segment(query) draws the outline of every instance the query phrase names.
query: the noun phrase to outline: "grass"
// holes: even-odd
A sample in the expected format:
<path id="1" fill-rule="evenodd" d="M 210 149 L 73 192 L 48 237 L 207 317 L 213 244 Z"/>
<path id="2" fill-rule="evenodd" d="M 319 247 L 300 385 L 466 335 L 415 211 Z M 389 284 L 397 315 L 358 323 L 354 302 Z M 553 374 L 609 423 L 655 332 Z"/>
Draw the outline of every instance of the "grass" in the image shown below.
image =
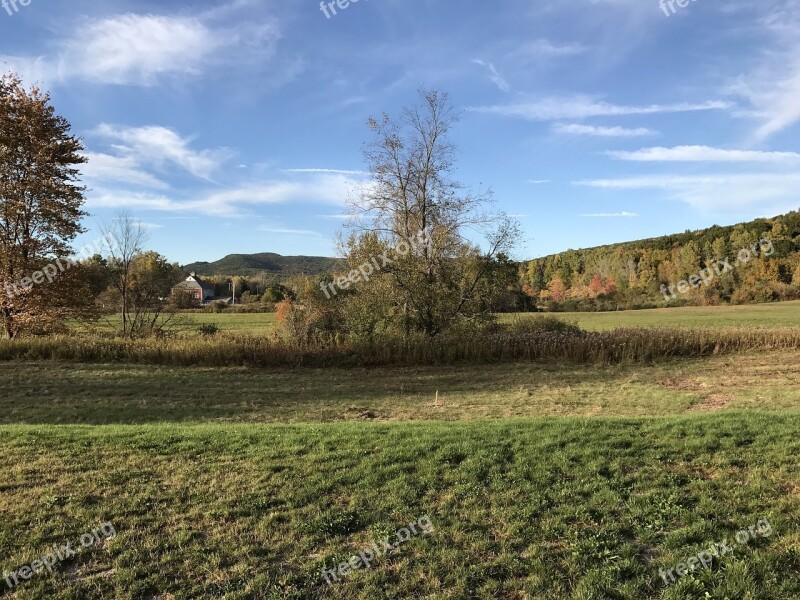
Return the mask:
<path id="1" fill-rule="evenodd" d="M 494 419 L 516 417 L 561 416 L 633 417 L 679 415 L 700 412 L 747 410 L 772 411 L 800 407 L 800 351 L 787 351 L 713 357 L 707 361 L 676 359 L 648 365 L 565 365 L 549 362 L 448 367 L 425 367 L 366 369 L 275 369 L 167 367 L 120 364 L 70 364 L 42 362 L 12 362 L 0 366 L 0 388 L 6 390 L 0 398 L 0 423 L 57 424 L 89 424 L 174 422 L 187 423 L 218 422 L 326 422 L 346 420 L 378 421 Z"/>
<path id="2" fill-rule="evenodd" d="M 800 596 L 800 482 L 797 471 L 799 414 L 737 414 L 659 419 L 547 419 L 457 423 L 284 425 L 3 426 L 0 447 L 4 468 L 0 491 L 2 568 L 15 569 L 108 520 L 119 534 L 57 566 L 53 576 L 36 576 L 8 596 L 21 599 L 264 598 L 405 599 L 519 598 L 576 599 L 796 598 Z M 365 569 L 358 570 L 329 587 L 320 573 L 421 516 L 429 516 L 435 532 L 414 538 Z M 765 518 L 774 534 L 741 546 L 711 566 L 666 587 L 657 573 Z"/>
<path id="3" fill-rule="evenodd" d="M 173 330 L 183 336 L 190 336 L 198 333 L 198 329 L 203 325 L 214 324 L 222 331 L 248 334 L 253 335 L 265 335 L 275 330 L 276 324 L 276 313 L 223 313 L 181 313 Z M 121 317 L 116 316 L 100 320 L 97 324 L 88 327 L 84 324 L 72 323 L 72 328 L 77 331 L 85 333 L 91 329 L 95 329 L 101 332 L 111 332 L 121 329 Z"/>
<path id="4" fill-rule="evenodd" d="M 621 327 L 681 327 L 685 328 L 706 327 L 720 328 L 737 327 L 778 328 L 800 326 L 800 301 L 757 305 L 706 307 L 685 307 L 601 313 L 554 313 L 557 317 L 576 322 L 584 329 L 592 331 L 605 331 Z M 182 315 L 185 322 L 176 329 L 183 335 L 194 334 L 202 324 L 215 324 L 222 331 L 262 335 L 272 332 L 276 327 L 275 313 L 245 314 L 221 313 L 199 313 Z M 533 313 L 500 314 L 500 322 L 507 322 L 534 317 Z M 109 332 L 114 328 L 102 322 L 99 329 Z M 75 326 L 81 331 L 86 329 Z"/>
<path id="5" fill-rule="evenodd" d="M 763 329 L 800 326 L 800 301 L 756 305 L 693 307 L 681 307 L 632 311 L 625 311 L 598 313 L 554 313 L 557 317 L 576 322 L 583 329 L 593 331 L 604 331 L 622 327 L 726 328 L 746 327 Z M 529 313 L 519 315 L 503 315 L 500 321 L 507 321 L 519 318 L 529 318 Z"/>
<path id="6" fill-rule="evenodd" d="M 198 315 L 212 323 L 227 319 L 240 330 L 209 340 L 180 340 L 141 349 L 155 357 L 183 347 L 185 367 L 97 359 L 115 348 L 65 347 L 72 339 L 32 341 L 29 350 L 74 352 L 70 361 L 31 360 L 32 354 L 0 363 L 0 571 L 12 572 L 109 521 L 118 533 L 10 590 L 0 579 L 0 597 L 21 600 L 327 599 L 680 600 L 791 600 L 800 597 L 800 351 L 766 345 L 759 351 L 704 356 L 606 364 L 532 360 L 463 365 L 333 369 L 193 366 L 192 347 L 206 344 L 230 363 L 226 338 L 249 337 L 246 347 L 258 347 L 257 337 L 247 336 L 246 320 L 265 315 Z M 429 517 L 435 531 L 416 537 L 330 586 L 322 573 L 421 517 Z M 797 303 L 731 312 L 728 307 L 702 317 L 705 327 L 722 327 L 726 332 L 688 332 L 686 337 L 743 335 L 724 325 L 746 326 L 756 311 L 780 308 L 762 321 L 770 327 L 793 325 L 777 314 Z M 711 564 L 666 586 L 660 574 L 724 539 L 736 549 Z M 737 545 L 735 534 L 767 518 L 774 534 Z M 687 324 L 702 309 L 677 309 L 666 316 Z M 602 330 L 619 314 L 586 316 Z M 754 334 L 753 339 L 784 335 L 778 330 Z M 635 336 L 635 340 L 658 339 L 657 331 Z M 375 348 L 381 356 L 395 350 Z"/>

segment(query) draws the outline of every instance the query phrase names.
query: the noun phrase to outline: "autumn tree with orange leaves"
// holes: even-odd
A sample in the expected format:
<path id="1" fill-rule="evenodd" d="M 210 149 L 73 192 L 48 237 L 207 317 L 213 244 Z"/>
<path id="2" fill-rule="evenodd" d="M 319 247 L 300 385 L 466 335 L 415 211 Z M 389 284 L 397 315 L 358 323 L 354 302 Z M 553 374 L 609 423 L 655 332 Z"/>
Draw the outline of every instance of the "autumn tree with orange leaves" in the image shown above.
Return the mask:
<path id="1" fill-rule="evenodd" d="M 72 268 L 52 281 L 38 281 L 33 277 L 49 263 L 72 254 L 71 243 L 83 230 L 79 222 L 86 215 L 81 209 L 84 202 L 84 189 L 78 182 L 78 165 L 86 162 L 81 141 L 70 133 L 71 126 L 66 119 L 56 114 L 49 94 L 35 88 L 25 89 L 20 78 L 14 74 L 0 75 L 0 309 L 5 337 L 11 338 L 67 316 L 75 309 L 89 309 L 91 304 L 84 288 Z"/>

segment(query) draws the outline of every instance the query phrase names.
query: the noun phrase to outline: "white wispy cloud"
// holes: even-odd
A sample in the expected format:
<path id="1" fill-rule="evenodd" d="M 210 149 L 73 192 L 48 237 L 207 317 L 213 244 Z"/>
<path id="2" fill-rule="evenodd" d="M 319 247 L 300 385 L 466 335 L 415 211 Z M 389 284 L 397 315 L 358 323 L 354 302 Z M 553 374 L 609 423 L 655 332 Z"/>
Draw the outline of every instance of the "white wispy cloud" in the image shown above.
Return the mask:
<path id="1" fill-rule="evenodd" d="M 578 55 L 587 51 L 586 47 L 579 43 L 555 44 L 547 39 L 539 39 L 525 43 L 517 49 L 510 53 L 509 57 L 523 59 L 536 60 L 547 58 Z"/>
<path id="2" fill-rule="evenodd" d="M 62 44 L 59 68 L 61 73 L 114 84 L 135 83 L 152 86 L 160 75 L 177 73 L 195 75 L 200 72 L 203 63 L 222 46 L 222 41 L 205 25 L 195 18 L 129 14 L 91 22 Z"/>
<path id="3" fill-rule="evenodd" d="M 544 121 L 566 119 L 583 119 L 595 117 L 621 116 L 687 112 L 728 109 L 731 103 L 720 101 L 711 101 L 696 103 L 656 104 L 646 105 L 619 105 L 585 96 L 572 96 L 570 97 L 550 97 L 524 102 L 472 108 L 470 110 L 481 113 L 521 118 L 533 121 Z"/>
<path id="4" fill-rule="evenodd" d="M 81 172 L 84 177 L 92 182 L 129 184 L 154 189 L 168 189 L 170 185 L 143 169 L 141 164 L 134 156 L 117 156 L 109 154 L 94 152 L 86 152 L 82 154 L 87 158 L 88 162 L 80 167 Z"/>
<path id="5" fill-rule="evenodd" d="M 788 164 L 795 164 L 800 163 L 800 153 L 788 152 L 722 149 L 706 146 L 693 145 L 695 146 L 678 146 L 670 148 L 660 147 L 645 148 L 635 151 L 608 151 L 608 155 L 621 160 L 651 162 L 750 162 Z"/>
<path id="6" fill-rule="evenodd" d="M 359 170 L 347 170 L 324 168 L 294 168 L 290 169 L 285 169 L 281 172 L 292 173 L 306 173 L 313 174 L 326 173 L 333 174 L 356 175 L 368 175 L 368 172 Z"/>
<path id="7" fill-rule="evenodd" d="M 102 188 L 95 189 L 87 195 L 87 205 L 93 207 L 116 208 L 120 207 L 146 209 L 170 212 L 191 212 L 214 216 L 243 216 L 249 214 L 249 209 L 256 206 L 284 204 L 322 204 L 344 207 L 348 198 L 362 182 L 341 174 L 320 174 L 315 177 L 305 178 L 301 181 L 274 180 L 240 183 L 221 189 L 194 192 L 189 200 L 180 195 L 137 190 Z"/>
<path id="8" fill-rule="evenodd" d="M 636 213 L 623 211 L 616 213 L 589 213 L 580 215 L 581 217 L 592 218 L 630 218 L 640 216 Z"/>
<path id="9" fill-rule="evenodd" d="M 727 87 L 727 92 L 746 98 L 753 107 L 752 114 L 763 122 L 755 132 L 756 139 L 762 140 L 796 124 L 800 119 L 800 69 L 800 40 L 796 34 L 800 25 L 800 2 L 796 0 L 777 2 L 757 24 L 763 39 L 763 50 L 752 59 L 752 64 Z"/>
<path id="10" fill-rule="evenodd" d="M 114 142 L 113 147 L 120 156 L 120 160 L 128 161 L 139 165 L 150 165 L 160 168 L 169 165 L 174 165 L 199 178 L 211 181 L 215 171 L 232 155 L 231 151 L 226 149 L 202 150 L 194 150 L 190 148 L 191 140 L 182 136 L 172 129 L 160 126 L 129 127 L 101 124 L 91 133 Z"/>
<path id="11" fill-rule="evenodd" d="M 133 218 L 135 219 L 131 220 L 137 225 L 146 229 L 160 229 L 165 227 L 164 225 L 156 223 L 142 221 L 142 220 Z M 127 220 L 129 217 L 116 217 L 112 220 L 116 221 L 120 221 Z"/>
<path id="12" fill-rule="evenodd" d="M 542 179 L 540 180 L 527 180 L 527 183 L 536 185 L 545 184 L 550 182 L 550 180 Z"/>
<path id="13" fill-rule="evenodd" d="M 798 209 L 799 202 L 796 191 L 800 185 L 800 173 L 745 173 L 743 174 L 721 174 L 686 176 L 676 176 L 662 175 L 625 178 L 584 180 L 574 181 L 574 185 L 613 190 L 660 190 L 702 211 L 729 211 L 733 209 L 746 208 L 778 213 Z"/>
<path id="14" fill-rule="evenodd" d="M 502 75 L 497 70 L 493 63 L 484 61 L 476 58 L 472 60 L 473 63 L 483 67 L 488 71 L 490 80 L 502 91 L 508 93 L 511 89 L 511 87 Z"/>
<path id="15" fill-rule="evenodd" d="M 598 137 L 637 137 L 658 135 L 658 132 L 647 128 L 627 128 L 616 126 L 597 126 L 578 124 L 569 124 L 557 123 L 552 126 L 552 129 L 555 133 L 573 135 L 582 135 Z"/>
<path id="16" fill-rule="evenodd" d="M 19 73 L 28 81 L 39 81 L 49 85 L 75 79 L 104 84 L 155 86 L 165 77 L 196 77 L 211 67 L 226 64 L 242 65 L 256 59 L 263 62 L 273 57 L 281 34 L 279 27 L 269 20 L 256 23 L 238 23 L 236 27 L 228 27 L 215 21 L 211 10 L 193 17 L 169 15 L 127 13 L 104 18 L 80 21 L 71 29 L 64 23 L 66 33 L 54 40 L 52 53 L 37 56 L 0 55 L 0 60 Z"/>

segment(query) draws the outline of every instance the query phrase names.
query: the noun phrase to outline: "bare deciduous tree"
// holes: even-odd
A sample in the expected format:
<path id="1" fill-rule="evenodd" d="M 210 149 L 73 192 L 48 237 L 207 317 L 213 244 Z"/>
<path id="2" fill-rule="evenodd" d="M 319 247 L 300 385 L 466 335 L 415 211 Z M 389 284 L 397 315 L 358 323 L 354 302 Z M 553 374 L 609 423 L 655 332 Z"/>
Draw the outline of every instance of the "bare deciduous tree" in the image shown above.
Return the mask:
<path id="1" fill-rule="evenodd" d="M 109 251 L 109 266 L 111 273 L 111 285 L 118 294 L 121 307 L 122 335 L 127 336 L 131 334 L 132 328 L 132 320 L 131 293 L 134 261 L 144 250 L 144 246 L 149 238 L 147 230 L 141 222 L 126 211 L 121 211 L 110 226 L 105 226 L 102 231 L 106 236 L 110 236 L 115 242 Z"/>

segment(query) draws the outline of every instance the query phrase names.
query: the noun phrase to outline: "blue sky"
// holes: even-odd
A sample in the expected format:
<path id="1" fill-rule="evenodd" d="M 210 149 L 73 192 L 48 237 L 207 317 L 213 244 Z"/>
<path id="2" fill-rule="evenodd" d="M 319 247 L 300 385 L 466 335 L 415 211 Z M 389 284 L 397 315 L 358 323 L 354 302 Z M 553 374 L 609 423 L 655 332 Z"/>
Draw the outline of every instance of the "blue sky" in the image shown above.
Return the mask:
<path id="1" fill-rule="evenodd" d="M 498 3 L 445 0 L 361 0 L 327 18 L 316 0 L 204 2 L 148 1 L 21 0 L 0 10 L 0 68 L 14 71 L 52 91 L 54 103 L 85 141 L 89 162 L 84 169 L 90 238 L 121 209 L 129 210 L 150 228 L 150 246 L 176 261 L 215 260 L 227 254 L 272 251 L 284 254 L 333 255 L 347 197 L 365 180 L 361 148 L 369 136 L 366 118 L 416 102 L 419 87 L 445 89 L 462 116 L 453 138 L 459 149 L 457 178 L 476 189 L 492 187 L 499 208 L 519 217 L 525 234 L 516 258 L 530 258 L 566 249 L 635 239 L 773 215 L 800 207 L 800 99 L 800 0 L 692 0 L 684 7 L 659 7 L 659 0 L 504 0 Z"/>

